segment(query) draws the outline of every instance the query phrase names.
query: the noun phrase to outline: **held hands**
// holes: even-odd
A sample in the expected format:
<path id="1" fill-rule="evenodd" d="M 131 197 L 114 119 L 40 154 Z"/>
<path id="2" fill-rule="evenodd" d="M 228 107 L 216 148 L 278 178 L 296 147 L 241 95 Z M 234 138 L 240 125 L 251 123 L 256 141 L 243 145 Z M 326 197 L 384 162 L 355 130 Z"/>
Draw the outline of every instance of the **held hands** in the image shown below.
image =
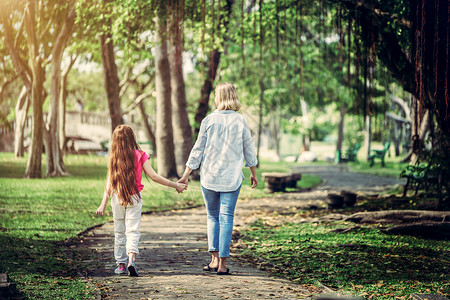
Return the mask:
<path id="1" fill-rule="evenodd" d="M 178 193 L 182 193 L 185 190 L 187 190 L 188 184 L 188 178 L 184 176 L 178 180 L 176 184 L 178 184 L 176 185 L 182 187 L 182 188 L 180 191 L 178 187 L 176 188 L 178 192 Z"/>
<path id="2" fill-rule="evenodd" d="M 178 193 L 181 193 L 185 190 L 187 190 L 187 185 L 183 183 L 177 182 L 176 185 L 176 187 L 175 187 Z"/>
<path id="3" fill-rule="evenodd" d="M 252 189 L 256 187 L 258 183 L 258 180 L 256 174 L 255 176 L 253 175 L 250 176 L 251 185 Z"/>

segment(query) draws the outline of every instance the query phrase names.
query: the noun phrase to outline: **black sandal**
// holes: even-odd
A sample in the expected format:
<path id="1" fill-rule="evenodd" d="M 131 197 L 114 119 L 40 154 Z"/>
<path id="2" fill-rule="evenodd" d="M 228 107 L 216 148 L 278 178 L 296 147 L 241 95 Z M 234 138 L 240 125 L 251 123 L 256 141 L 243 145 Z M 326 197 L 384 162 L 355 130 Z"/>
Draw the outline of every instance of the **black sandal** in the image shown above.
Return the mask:
<path id="1" fill-rule="evenodd" d="M 203 267 L 203 271 L 210 271 L 217 272 L 218 268 L 212 268 L 208 265 L 210 264 L 207 265 Z"/>
<path id="2" fill-rule="evenodd" d="M 217 275 L 229 275 L 230 273 L 229 274 L 229 270 L 227 267 L 227 271 L 223 272 L 217 272 Z"/>

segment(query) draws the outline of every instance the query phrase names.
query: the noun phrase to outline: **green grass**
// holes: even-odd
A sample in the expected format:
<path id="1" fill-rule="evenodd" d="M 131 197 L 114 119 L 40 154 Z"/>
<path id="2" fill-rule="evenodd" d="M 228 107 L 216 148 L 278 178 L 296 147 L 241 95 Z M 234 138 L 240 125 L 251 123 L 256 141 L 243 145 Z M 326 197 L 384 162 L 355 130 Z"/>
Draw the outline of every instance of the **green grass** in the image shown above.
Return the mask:
<path id="1" fill-rule="evenodd" d="M 361 228 L 344 234 L 332 233 L 332 229 L 349 227 L 353 224 L 339 223 L 321 223 L 285 224 L 281 226 L 271 227 L 258 221 L 247 231 L 241 236 L 249 247 L 243 250 L 243 254 L 254 258 L 263 267 L 282 277 L 286 277 L 299 283 L 312 284 L 319 282 L 327 286 L 337 290 L 373 299 L 409 299 L 410 293 L 450 294 L 450 281 L 448 277 L 450 273 L 450 241 L 438 241 L 406 236 L 385 235 L 374 227 Z"/>
<path id="2" fill-rule="evenodd" d="M 107 171 L 107 158 L 95 156 L 69 155 L 64 158 L 70 176 L 57 178 L 27 179 L 22 178 L 25 171 L 26 158 L 16 158 L 10 153 L 0 153 L 0 245 L 0 273 L 8 272 L 10 276 L 17 284 L 20 291 L 32 298 L 92 299 L 91 287 L 78 277 L 75 270 L 83 267 L 80 263 L 81 259 L 70 258 L 77 255 L 74 248 L 69 248 L 65 242 L 92 226 L 113 220 L 109 204 L 104 217 L 97 216 L 95 212 L 102 199 Z M 159 185 L 143 177 L 143 212 L 184 208 L 203 204 L 199 182 L 189 181 L 189 190 L 179 195 L 174 189 Z M 260 182 L 257 188 L 252 190 L 250 186 L 250 169 L 244 168 L 245 179 L 242 186 L 240 198 L 248 198 L 267 197 L 262 179 L 261 173 L 274 171 L 288 172 L 292 169 L 289 163 L 277 163 L 263 162 L 257 171 Z M 316 182 L 320 179 L 313 176 L 306 176 L 301 180 Z M 45 174 L 45 156 L 43 156 L 42 174 Z"/>
<path id="3" fill-rule="evenodd" d="M 392 160 L 387 160 L 385 167 L 381 167 L 381 166 L 378 162 L 371 168 L 369 162 L 348 163 L 352 171 L 357 172 L 366 173 L 374 175 L 382 176 L 393 177 L 399 178 L 400 173 L 408 166 L 408 163 L 403 163 L 398 161 Z"/>

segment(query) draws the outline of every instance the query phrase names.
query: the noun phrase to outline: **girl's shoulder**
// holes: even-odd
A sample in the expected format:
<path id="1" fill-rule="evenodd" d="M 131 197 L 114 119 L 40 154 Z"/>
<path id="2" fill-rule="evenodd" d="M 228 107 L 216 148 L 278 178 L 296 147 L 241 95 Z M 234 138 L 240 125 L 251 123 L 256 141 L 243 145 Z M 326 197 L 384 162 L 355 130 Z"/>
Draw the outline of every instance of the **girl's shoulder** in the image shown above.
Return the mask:
<path id="1" fill-rule="evenodd" d="M 135 152 L 135 163 L 138 164 L 143 164 L 147 159 L 148 161 L 149 157 L 145 152 L 141 150 L 135 149 L 134 154 Z"/>

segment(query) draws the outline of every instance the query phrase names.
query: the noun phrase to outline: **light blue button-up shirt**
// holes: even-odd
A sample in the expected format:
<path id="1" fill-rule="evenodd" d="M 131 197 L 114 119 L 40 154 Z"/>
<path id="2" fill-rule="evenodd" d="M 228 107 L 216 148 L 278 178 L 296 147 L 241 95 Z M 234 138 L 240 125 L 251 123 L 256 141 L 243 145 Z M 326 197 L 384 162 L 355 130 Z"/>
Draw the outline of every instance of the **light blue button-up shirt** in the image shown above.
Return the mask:
<path id="1" fill-rule="evenodd" d="M 203 187 L 219 192 L 227 192 L 234 191 L 239 188 L 244 177 L 242 171 L 243 157 L 245 157 L 245 167 L 252 167 L 257 165 L 257 160 L 251 134 L 246 120 L 244 116 L 232 110 L 215 110 L 204 119 L 201 124 L 197 141 L 192 149 L 186 165 L 193 170 L 200 168 L 200 180 Z"/>

